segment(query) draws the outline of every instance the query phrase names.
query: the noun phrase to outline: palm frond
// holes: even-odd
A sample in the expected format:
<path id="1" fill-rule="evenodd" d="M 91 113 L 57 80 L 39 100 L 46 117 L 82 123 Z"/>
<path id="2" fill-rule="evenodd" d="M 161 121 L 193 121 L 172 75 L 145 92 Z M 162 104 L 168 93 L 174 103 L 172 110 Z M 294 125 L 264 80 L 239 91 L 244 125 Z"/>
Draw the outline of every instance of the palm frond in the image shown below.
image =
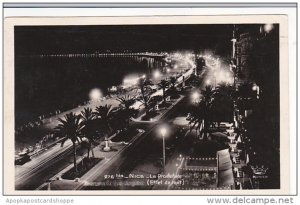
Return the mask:
<path id="1" fill-rule="evenodd" d="M 118 96 L 117 101 L 119 101 L 121 105 L 122 106 L 126 109 L 129 109 L 131 105 L 132 106 L 134 104 L 136 99 L 134 98 L 136 97 L 132 97 L 128 95 L 124 95 L 126 96 L 119 97 Z"/>
<path id="2" fill-rule="evenodd" d="M 93 120 L 95 117 L 95 115 L 92 109 L 90 108 L 83 108 L 85 109 L 81 111 L 81 115 L 80 117 L 85 121 Z"/>
<path id="3" fill-rule="evenodd" d="M 75 114 L 72 112 L 70 113 L 65 115 L 64 118 L 65 119 L 59 118 L 58 121 L 60 122 L 55 128 L 56 132 L 60 134 L 59 135 L 68 138 L 66 139 L 71 139 L 73 142 L 77 140 L 75 139 L 78 137 L 80 137 L 80 133 L 83 126 L 81 125 L 80 120 L 80 116 Z"/>

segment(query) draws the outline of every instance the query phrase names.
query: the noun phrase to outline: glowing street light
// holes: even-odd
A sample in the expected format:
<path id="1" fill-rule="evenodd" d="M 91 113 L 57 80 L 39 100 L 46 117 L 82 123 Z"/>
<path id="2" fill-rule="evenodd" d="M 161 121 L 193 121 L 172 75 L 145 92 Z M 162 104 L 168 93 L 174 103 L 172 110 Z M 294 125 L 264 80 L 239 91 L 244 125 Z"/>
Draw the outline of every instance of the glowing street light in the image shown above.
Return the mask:
<path id="1" fill-rule="evenodd" d="M 255 83 L 252 88 L 253 91 L 256 91 L 258 87 Z"/>
<path id="2" fill-rule="evenodd" d="M 165 172 L 165 137 L 167 133 L 167 128 L 164 126 L 163 125 L 160 129 L 160 133 L 162 137 L 163 141 L 163 168 Z"/>
<path id="3" fill-rule="evenodd" d="M 153 74 L 154 78 L 157 79 L 161 76 L 161 74 L 157 69 Z"/>
<path id="4" fill-rule="evenodd" d="M 207 79 L 206 82 L 207 85 L 211 85 L 211 80 L 209 79 Z"/>
<path id="5" fill-rule="evenodd" d="M 273 30 L 274 26 L 273 24 L 265 24 L 263 28 L 266 33 L 269 33 Z"/>
<path id="6" fill-rule="evenodd" d="M 252 88 L 253 91 L 256 91 L 257 99 L 259 99 L 259 91 L 260 93 L 259 86 L 255 84 L 254 84 Z"/>
<path id="7" fill-rule="evenodd" d="M 198 102 L 200 98 L 200 95 L 196 90 L 192 95 L 193 102 L 196 103 Z"/>
<path id="8" fill-rule="evenodd" d="M 97 101 L 101 99 L 103 95 L 100 89 L 99 88 L 95 88 L 91 90 L 89 94 L 89 97 L 91 101 Z"/>
<path id="9" fill-rule="evenodd" d="M 166 135 L 167 131 L 166 127 L 161 127 L 160 132 L 163 137 Z"/>

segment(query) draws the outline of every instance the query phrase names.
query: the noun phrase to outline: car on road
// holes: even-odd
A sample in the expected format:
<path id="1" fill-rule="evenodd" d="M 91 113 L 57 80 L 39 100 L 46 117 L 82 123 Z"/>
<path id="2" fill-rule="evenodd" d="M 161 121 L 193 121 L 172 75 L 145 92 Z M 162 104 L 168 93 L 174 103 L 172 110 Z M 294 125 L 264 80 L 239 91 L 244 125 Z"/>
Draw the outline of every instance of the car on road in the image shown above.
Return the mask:
<path id="1" fill-rule="evenodd" d="M 30 156 L 27 154 L 23 154 L 25 155 L 16 155 L 15 158 L 15 165 L 22 165 L 29 161 L 30 161 Z"/>

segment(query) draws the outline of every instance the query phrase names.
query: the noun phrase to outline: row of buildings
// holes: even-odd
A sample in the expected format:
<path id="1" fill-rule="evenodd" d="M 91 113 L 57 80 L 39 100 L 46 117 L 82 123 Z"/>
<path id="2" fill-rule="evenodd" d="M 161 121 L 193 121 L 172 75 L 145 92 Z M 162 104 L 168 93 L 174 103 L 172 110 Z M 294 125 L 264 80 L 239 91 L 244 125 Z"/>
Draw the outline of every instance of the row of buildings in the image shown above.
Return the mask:
<path id="1" fill-rule="evenodd" d="M 280 188 L 280 163 L 279 159 L 280 145 L 280 120 L 279 111 L 280 106 L 279 79 L 279 24 L 258 24 L 253 26 L 245 25 L 235 25 L 233 31 L 232 45 L 231 68 L 234 74 L 234 85 L 238 93 L 239 98 L 236 103 L 235 115 L 245 133 L 251 140 L 250 148 L 254 154 L 258 165 L 269 167 L 269 179 L 265 187 Z"/>

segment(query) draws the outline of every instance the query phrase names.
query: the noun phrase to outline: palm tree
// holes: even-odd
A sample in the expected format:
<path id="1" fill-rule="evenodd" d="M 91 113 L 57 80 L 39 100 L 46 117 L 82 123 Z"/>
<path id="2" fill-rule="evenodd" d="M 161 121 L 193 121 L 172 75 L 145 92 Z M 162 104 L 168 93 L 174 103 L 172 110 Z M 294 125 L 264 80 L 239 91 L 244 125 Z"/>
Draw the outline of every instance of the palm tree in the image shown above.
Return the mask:
<path id="1" fill-rule="evenodd" d="M 200 136 L 203 135 L 203 139 L 206 139 L 207 137 L 207 132 L 209 127 L 211 123 L 209 115 L 210 113 L 210 104 L 206 102 L 203 100 L 201 100 L 193 110 L 192 110 L 190 119 L 189 120 L 189 124 L 191 125 L 190 130 L 195 129 L 197 134 L 197 130 L 198 132 L 199 130 Z"/>
<path id="2" fill-rule="evenodd" d="M 82 132 L 86 138 L 87 139 L 80 144 L 88 149 L 87 156 L 88 159 L 89 157 L 90 151 L 92 152 L 92 156 L 94 157 L 94 153 L 92 148 L 92 144 L 96 141 L 94 141 L 94 136 L 96 132 L 93 121 L 95 118 L 95 114 L 91 108 L 84 108 L 83 112 L 82 110 L 80 116 L 82 120 L 81 123 L 83 125 Z"/>
<path id="3" fill-rule="evenodd" d="M 200 101 L 194 109 L 192 110 L 189 124 L 191 124 L 191 129 L 196 129 L 196 132 L 198 129 L 201 135 L 201 131 L 204 139 L 206 139 L 208 130 L 210 126 L 212 123 L 211 116 L 212 112 L 212 108 L 214 101 L 214 91 L 211 86 L 206 86 L 204 90 L 201 90 L 202 96 Z"/>
<path id="4" fill-rule="evenodd" d="M 166 105 L 166 96 L 165 92 L 168 87 L 169 83 L 167 80 L 161 80 L 159 84 L 158 85 L 161 90 L 162 88 L 163 94 L 164 105 L 165 103 Z"/>
<path id="5" fill-rule="evenodd" d="M 229 99 L 233 100 L 235 92 L 234 93 L 234 88 L 230 85 L 226 83 L 222 83 L 218 85 L 216 89 L 216 96 L 224 97 Z"/>
<path id="6" fill-rule="evenodd" d="M 112 125 L 114 120 L 115 120 L 114 116 L 114 112 L 116 109 L 111 106 L 106 104 L 107 105 L 101 106 L 96 107 L 95 111 L 95 115 L 96 115 L 98 121 L 100 121 L 100 127 L 102 128 L 101 130 L 105 135 L 109 135 L 111 133 L 112 129 L 111 125 Z"/>
<path id="7" fill-rule="evenodd" d="M 85 109 L 81 111 L 81 117 L 84 123 L 85 122 L 90 121 L 94 119 L 95 118 L 95 114 L 91 108 L 83 108 Z"/>
<path id="8" fill-rule="evenodd" d="M 122 118 L 120 119 L 124 119 L 126 127 L 130 126 L 129 125 L 129 119 L 135 115 L 136 114 L 136 110 L 133 108 L 130 107 L 135 103 L 135 99 L 136 100 L 134 97 L 130 97 L 128 94 L 127 96 L 119 97 L 117 99 L 120 103 L 120 107 L 121 105 L 122 109 L 118 111 L 118 116 Z"/>
<path id="9" fill-rule="evenodd" d="M 151 105 L 150 100 L 151 100 L 151 96 L 147 95 L 143 96 L 141 96 L 140 98 L 136 99 L 143 104 L 141 105 L 144 105 L 145 108 L 147 113 L 149 112 L 151 106 L 149 105 Z"/>
<path id="10" fill-rule="evenodd" d="M 215 92 L 216 91 L 214 91 L 212 86 L 206 86 L 204 90 L 201 90 L 202 96 L 202 98 L 206 101 L 204 102 L 210 103 L 211 103 L 211 102 L 213 99 Z"/>
<path id="11" fill-rule="evenodd" d="M 143 79 L 143 78 L 139 80 L 138 85 L 138 86 L 140 89 L 143 101 L 146 104 L 144 104 L 146 109 L 148 110 L 148 103 L 147 99 L 149 94 L 150 86 L 154 84 L 148 79 Z"/>
<path id="12" fill-rule="evenodd" d="M 176 77 L 172 76 L 171 76 L 169 80 L 170 88 L 175 89 L 177 81 Z"/>
<path id="13" fill-rule="evenodd" d="M 130 110 L 130 106 L 132 106 L 135 102 L 135 98 L 128 95 L 124 95 L 126 96 L 119 97 L 118 96 L 117 101 L 119 101 L 122 107 L 128 110 L 129 108 Z"/>
<path id="14" fill-rule="evenodd" d="M 203 118 L 203 113 L 196 107 L 194 107 L 189 114 L 190 114 L 190 116 L 187 120 L 189 121 L 190 129 L 191 132 L 194 128 L 196 131 L 196 137 L 199 130 L 199 134 L 200 133 L 203 122 L 204 116 Z"/>
<path id="15" fill-rule="evenodd" d="M 74 166 L 75 172 L 77 172 L 76 155 L 76 142 L 80 143 L 81 135 L 82 124 L 80 122 L 80 116 L 75 114 L 72 112 L 70 113 L 65 115 L 64 118 L 65 119 L 60 118 L 57 120 L 61 123 L 55 127 L 56 132 L 61 136 L 64 137 L 61 146 L 63 146 L 66 140 L 70 139 L 72 141 L 73 145 L 73 154 Z"/>

